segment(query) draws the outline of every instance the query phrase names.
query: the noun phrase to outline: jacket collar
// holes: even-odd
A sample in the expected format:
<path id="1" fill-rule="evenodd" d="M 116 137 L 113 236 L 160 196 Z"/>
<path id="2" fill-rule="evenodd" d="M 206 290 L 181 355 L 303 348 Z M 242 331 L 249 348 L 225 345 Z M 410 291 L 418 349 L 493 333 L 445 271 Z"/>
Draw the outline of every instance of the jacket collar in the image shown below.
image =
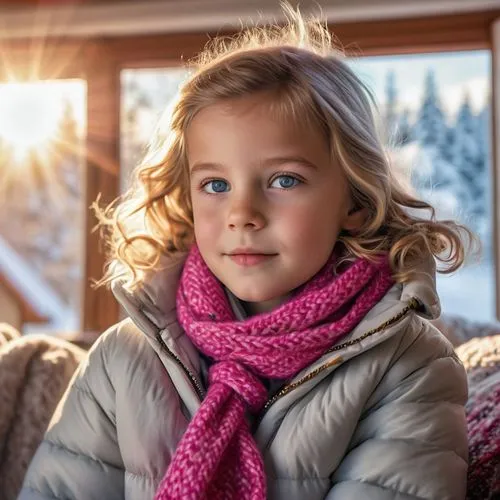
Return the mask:
<path id="1" fill-rule="evenodd" d="M 164 258 L 160 263 L 159 269 L 147 275 L 140 290 L 132 292 L 125 288 L 123 281 L 117 280 L 112 283 L 112 290 L 116 298 L 134 322 L 144 333 L 152 343 L 158 343 L 156 336 L 160 331 L 163 336 L 167 337 L 170 343 L 182 343 L 182 351 L 187 351 L 189 358 L 189 364 L 198 371 L 199 367 L 199 356 L 187 337 L 178 326 L 176 318 L 176 293 L 185 257 L 181 256 L 175 260 Z M 430 258 L 423 262 L 417 275 L 411 282 L 394 285 L 377 305 L 373 307 L 359 324 L 343 341 L 357 339 L 367 331 L 378 326 L 396 315 L 405 308 L 411 299 L 415 299 L 420 303 L 421 307 L 418 314 L 428 319 L 436 319 L 440 314 L 440 303 L 437 295 L 435 281 L 435 266 L 434 259 Z M 363 350 L 371 346 L 373 342 L 363 342 Z"/>

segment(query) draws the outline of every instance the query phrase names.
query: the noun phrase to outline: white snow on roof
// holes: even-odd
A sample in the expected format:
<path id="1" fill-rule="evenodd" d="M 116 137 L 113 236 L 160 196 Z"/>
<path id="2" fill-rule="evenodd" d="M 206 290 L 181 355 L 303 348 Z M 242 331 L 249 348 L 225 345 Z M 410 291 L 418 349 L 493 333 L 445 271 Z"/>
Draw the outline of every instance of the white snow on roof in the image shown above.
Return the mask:
<path id="1" fill-rule="evenodd" d="M 73 328 L 76 324 L 75 312 L 66 304 L 61 299 L 46 280 L 41 276 L 0 236 L 0 273 L 4 275 L 7 279 L 19 292 L 37 313 L 48 318 L 52 327 L 57 328 Z"/>

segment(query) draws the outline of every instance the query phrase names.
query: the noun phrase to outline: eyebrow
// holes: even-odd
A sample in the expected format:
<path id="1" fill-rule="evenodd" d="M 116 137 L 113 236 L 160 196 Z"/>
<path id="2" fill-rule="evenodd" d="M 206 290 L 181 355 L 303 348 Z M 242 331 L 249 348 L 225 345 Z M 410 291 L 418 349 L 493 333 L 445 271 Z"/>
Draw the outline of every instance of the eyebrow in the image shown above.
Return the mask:
<path id="1" fill-rule="evenodd" d="M 267 168 L 277 166 L 287 163 L 297 163 L 309 168 L 316 170 L 318 169 L 318 166 L 313 163 L 305 158 L 301 156 L 282 156 L 278 157 L 274 157 L 266 159 L 262 163 L 262 167 Z M 196 162 L 191 169 L 191 174 L 202 171 L 207 170 L 211 171 L 215 170 L 219 171 L 224 169 L 223 165 L 218 163 L 206 162 Z"/>
<path id="2" fill-rule="evenodd" d="M 214 170 L 222 170 L 223 166 L 222 165 L 217 163 L 203 162 L 198 162 L 193 165 L 193 166 L 190 171 L 191 174 L 202 171 L 207 170 L 213 171 Z"/>

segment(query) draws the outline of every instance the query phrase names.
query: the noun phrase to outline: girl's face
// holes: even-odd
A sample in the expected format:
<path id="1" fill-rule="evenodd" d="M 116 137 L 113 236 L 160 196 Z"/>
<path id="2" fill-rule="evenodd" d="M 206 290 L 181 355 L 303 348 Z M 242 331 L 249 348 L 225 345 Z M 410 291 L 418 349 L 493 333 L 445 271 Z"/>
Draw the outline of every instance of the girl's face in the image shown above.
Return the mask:
<path id="1" fill-rule="evenodd" d="M 325 264 L 331 253 L 341 228 L 352 229 L 357 214 L 348 215 L 350 204 L 347 182 L 339 166 L 331 162 L 328 145 L 321 130 L 307 126 L 301 127 L 290 121 L 277 120 L 269 110 L 271 95 L 261 95 L 229 100 L 205 108 L 196 115 L 187 131 L 187 150 L 196 242 L 207 265 L 216 277 L 254 312 L 268 311 L 285 301 L 291 292 L 314 276 Z"/>

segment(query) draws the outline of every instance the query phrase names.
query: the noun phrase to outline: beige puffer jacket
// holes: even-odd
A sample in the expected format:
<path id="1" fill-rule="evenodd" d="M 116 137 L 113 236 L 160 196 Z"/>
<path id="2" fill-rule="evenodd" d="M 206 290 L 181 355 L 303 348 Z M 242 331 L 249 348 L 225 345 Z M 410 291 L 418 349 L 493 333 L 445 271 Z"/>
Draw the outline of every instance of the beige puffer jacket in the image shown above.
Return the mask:
<path id="1" fill-rule="evenodd" d="M 450 343 L 427 321 L 440 313 L 432 275 L 422 274 L 421 278 L 404 286 L 397 284 L 348 336 L 271 397 L 255 424 L 254 437 L 263 454 L 266 467 L 269 499 L 280 500 L 415 500 L 460 500 L 465 498 L 467 462 L 467 438 L 464 405 L 467 398 L 466 374 Z M 77 372 L 28 471 L 20 500 L 72 499 L 77 500 L 151 500 L 186 426 L 199 406 L 205 390 L 200 357 L 176 321 L 175 298 L 179 269 L 157 273 L 140 294 L 130 294 L 118 285 L 113 290 L 130 317 L 103 334 Z"/>

